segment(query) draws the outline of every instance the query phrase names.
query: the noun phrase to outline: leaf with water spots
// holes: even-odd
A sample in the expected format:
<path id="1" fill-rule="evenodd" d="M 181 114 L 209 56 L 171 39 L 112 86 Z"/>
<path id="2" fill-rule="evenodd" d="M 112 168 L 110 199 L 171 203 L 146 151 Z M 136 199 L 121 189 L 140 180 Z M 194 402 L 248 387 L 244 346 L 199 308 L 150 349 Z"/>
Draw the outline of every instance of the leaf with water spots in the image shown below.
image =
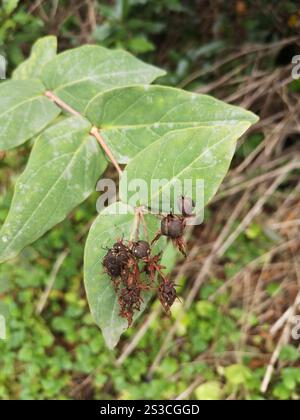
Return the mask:
<path id="1" fill-rule="evenodd" d="M 19 178 L 16 184 L 14 195 L 9 213 L 5 222 L 0 231 L 0 263 L 13 257 L 27 245 L 33 242 L 40 237 L 52 227 L 64 219 L 74 208 L 88 197 L 95 189 L 97 181 L 107 166 L 107 161 L 95 138 L 89 135 L 91 125 L 87 120 L 76 117 L 71 117 L 60 122 L 44 131 L 35 142 L 28 164 L 24 172 Z"/>
<path id="2" fill-rule="evenodd" d="M 165 72 L 151 65 L 144 63 L 125 51 L 119 50 L 110 50 L 103 47 L 92 45 L 87 45 L 64 52 L 60 54 L 43 68 L 42 79 L 48 89 L 53 91 L 56 95 L 78 111 L 82 113 L 92 98 L 99 93 L 120 86 L 134 85 L 144 83 L 150 83 L 159 77 L 164 75 Z"/>
<path id="3" fill-rule="evenodd" d="M 15 147 L 25 142 L 41 131 L 60 114 L 60 109 L 44 96 L 45 88 L 42 83 L 37 80 L 18 80 L 14 81 L 8 81 L 0 84 L 0 150 L 7 150 Z"/>
<path id="4" fill-rule="evenodd" d="M 94 222 L 90 230 L 85 247 L 84 266 L 84 275 L 85 287 L 91 311 L 96 323 L 101 329 L 107 345 L 111 349 L 117 344 L 121 335 L 128 327 L 126 320 L 119 316 L 119 306 L 117 297 L 112 285 L 110 277 L 104 271 L 102 262 L 104 257 L 107 252 L 107 248 L 111 248 L 116 241 L 122 238 L 128 239 L 134 227 L 134 210 L 128 205 L 121 203 L 115 203 L 101 212 Z M 149 215 L 145 215 L 148 233 L 151 239 L 159 227 L 159 221 L 155 216 Z M 148 293 L 144 295 L 144 302 L 141 312 L 135 314 L 135 318 L 142 313 L 151 294 Z M 141 227 L 140 232 L 140 239 L 145 238 L 143 229 Z"/>
<path id="5" fill-rule="evenodd" d="M 85 112 L 88 119 L 95 125 L 101 128 L 102 135 L 120 163 L 126 163 L 140 151 L 166 134 L 179 129 L 201 126 L 225 126 L 233 127 L 240 122 L 245 122 L 251 124 L 255 123 L 258 119 L 254 114 L 239 107 L 229 105 L 210 96 L 197 94 L 173 88 L 158 86 L 135 86 L 131 87 L 119 88 L 104 93 L 100 93 L 91 100 Z"/>
<path id="6" fill-rule="evenodd" d="M 140 152 L 127 166 L 120 184 L 120 197 L 125 202 L 129 202 L 133 196 L 137 201 L 136 205 L 144 205 L 156 211 L 163 209 L 176 210 L 176 202 L 180 195 L 188 196 L 197 202 L 198 210 L 202 211 L 205 206 L 215 194 L 227 172 L 234 153 L 237 139 L 246 131 L 251 123 L 241 122 L 234 125 L 205 126 L 178 130 L 167 134 Z M 140 179 L 147 183 L 147 189 L 144 193 L 140 192 L 139 196 L 130 186 L 135 179 Z M 165 180 L 158 188 L 154 180 Z M 189 188 L 188 193 L 179 189 L 181 185 Z M 200 187 L 204 191 L 199 191 Z"/>
<path id="7" fill-rule="evenodd" d="M 21 63 L 13 73 L 12 78 L 16 80 L 21 80 L 39 78 L 41 77 L 42 70 L 44 65 L 50 61 L 56 56 L 57 50 L 57 38 L 54 36 L 46 36 L 37 40 L 34 44 L 31 50 L 31 53 L 28 59 Z"/>

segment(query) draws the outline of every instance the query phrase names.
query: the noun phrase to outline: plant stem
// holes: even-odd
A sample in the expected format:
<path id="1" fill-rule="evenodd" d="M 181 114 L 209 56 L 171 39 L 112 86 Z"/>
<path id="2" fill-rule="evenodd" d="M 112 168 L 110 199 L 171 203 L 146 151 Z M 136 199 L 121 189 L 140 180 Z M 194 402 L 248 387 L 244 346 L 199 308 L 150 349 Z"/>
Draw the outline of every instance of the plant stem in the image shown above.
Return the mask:
<path id="1" fill-rule="evenodd" d="M 82 117 L 82 115 L 77 111 L 71 107 L 66 103 L 59 98 L 50 91 L 46 91 L 45 94 L 45 96 L 49 98 L 50 100 L 54 102 L 61 108 L 65 110 L 71 114 L 75 116 Z"/>
<path id="2" fill-rule="evenodd" d="M 105 141 L 101 135 L 99 130 L 97 127 L 93 126 L 90 132 L 91 135 L 95 137 L 102 148 L 111 161 L 120 176 L 122 175 L 122 171 L 117 161 Z M 84 118 L 81 114 L 66 103 L 50 91 L 46 91 L 45 96 L 55 103 L 61 108 L 66 111 L 70 113 L 71 115 L 79 117 Z"/>
<path id="3" fill-rule="evenodd" d="M 122 176 L 122 171 L 119 165 L 108 146 L 103 138 L 100 133 L 97 127 L 93 126 L 90 132 L 90 134 L 94 136 L 97 140 L 103 149 L 106 154 L 109 158 L 114 166 L 118 172 L 119 176 Z"/>

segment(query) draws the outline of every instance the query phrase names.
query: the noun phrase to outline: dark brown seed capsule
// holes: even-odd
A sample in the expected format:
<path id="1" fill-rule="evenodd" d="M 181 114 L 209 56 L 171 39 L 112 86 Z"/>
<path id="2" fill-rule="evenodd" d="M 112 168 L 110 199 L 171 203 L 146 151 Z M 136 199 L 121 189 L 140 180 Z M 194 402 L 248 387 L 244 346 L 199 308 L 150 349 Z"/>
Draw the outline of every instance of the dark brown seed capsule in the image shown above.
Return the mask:
<path id="1" fill-rule="evenodd" d="M 116 243 L 115 243 L 112 248 L 112 253 L 116 256 L 118 260 L 122 265 L 122 267 L 126 267 L 124 266 L 127 265 L 132 256 L 130 249 L 120 241 Z"/>
<path id="2" fill-rule="evenodd" d="M 183 235 L 184 231 L 185 224 L 184 223 L 181 219 L 172 215 L 167 215 L 169 216 L 164 217 L 161 222 L 161 234 L 165 236 L 167 236 L 172 239 L 175 239 L 179 238 Z"/>
<path id="3" fill-rule="evenodd" d="M 113 251 L 118 254 L 119 253 L 125 253 L 129 252 L 129 250 L 127 246 L 125 245 L 120 241 L 119 241 L 115 243 L 112 248 Z"/>
<path id="4" fill-rule="evenodd" d="M 150 255 L 151 251 L 149 243 L 145 241 L 141 240 L 140 241 L 134 242 L 132 246 L 132 252 L 135 257 L 139 259 L 147 258 Z"/>
<path id="5" fill-rule="evenodd" d="M 121 275 L 129 260 L 132 256 L 129 248 L 124 245 L 121 241 L 114 243 L 113 247 L 107 252 L 107 253 L 103 260 L 103 265 L 106 271 L 110 277 L 115 278 L 121 276 Z"/>
<path id="6" fill-rule="evenodd" d="M 115 278 L 121 275 L 122 269 L 122 263 L 115 254 L 114 254 L 112 250 L 109 250 L 103 260 L 103 265 L 107 273 L 110 277 Z"/>

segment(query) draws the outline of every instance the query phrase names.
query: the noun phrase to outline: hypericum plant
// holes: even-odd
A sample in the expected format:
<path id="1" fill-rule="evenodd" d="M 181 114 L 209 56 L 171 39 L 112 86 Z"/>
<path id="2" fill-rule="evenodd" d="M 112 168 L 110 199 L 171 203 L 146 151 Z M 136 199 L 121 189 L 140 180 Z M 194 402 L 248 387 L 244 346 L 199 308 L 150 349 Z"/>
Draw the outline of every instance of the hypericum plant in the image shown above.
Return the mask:
<path id="1" fill-rule="evenodd" d="M 97 182 L 111 161 L 119 173 L 121 186 L 118 202 L 100 212 L 90 230 L 85 248 L 84 267 L 85 286 L 92 314 L 103 332 L 107 345 L 111 348 L 116 345 L 121 334 L 144 308 L 158 275 L 160 280 L 155 287 L 166 311 L 176 297 L 173 283 L 164 275 L 160 263 L 160 253 L 165 245 L 161 242 L 170 237 L 184 254 L 183 230 L 185 223 L 185 209 L 181 208 L 181 215 L 165 214 L 162 222 L 153 213 L 151 205 L 153 196 L 159 196 L 166 185 L 149 192 L 148 202 L 143 195 L 139 197 L 139 207 L 132 208 L 129 201 L 134 193 L 123 189 L 125 183 L 138 177 L 150 185 L 152 179 L 165 179 L 171 190 L 175 180 L 202 179 L 204 183 L 204 206 L 211 200 L 227 172 L 234 153 L 236 141 L 258 118 L 250 112 L 224 103 L 211 97 L 151 84 L 157 78 L 164 75 L 164 71 L 142 62 L 126 52 L 88 45 L 56 55 L 57 41 L 51 36 L 40 39 L 33 47 L 31 56 L 16 69 L 11 80 L 0 84 L 0 150 L 4 151 L 22 144 L 29 139 L 35 139 L 27 167 L 17 181 L 10 211 L 0 233 L 0 262 L 13 258 L 26 246 L 36 240 L 62 220 L 94 191 Z M 118 252 L 113 245 L 124 242 L 130 255 L 124 256 L 120 267 L 117 258 Z M 143 255 L 143 245 L 138 242 L 154 239 L 154 244 L 150 255 Z M 192 189 L 190 197 L 182 197 L 190 204 L 197 192 Z M 126 165 L 125 170 L 121 171 L 120 164 Z"/>

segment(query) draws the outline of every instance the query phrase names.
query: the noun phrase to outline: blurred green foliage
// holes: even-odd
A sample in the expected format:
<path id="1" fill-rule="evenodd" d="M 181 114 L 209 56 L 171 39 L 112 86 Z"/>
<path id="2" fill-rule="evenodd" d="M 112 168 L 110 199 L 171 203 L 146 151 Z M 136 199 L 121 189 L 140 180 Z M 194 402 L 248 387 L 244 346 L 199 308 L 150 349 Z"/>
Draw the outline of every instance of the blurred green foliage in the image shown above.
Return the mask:
<path id="1" fill-rule="evenodd" d="M 0 399 L 91 399 L 163 399 L 174 398 L 187 389 L 197 376 L 201 380 L 191 397 L 201 399 L 223 399 L 233 395 L 239 399 L 298 399 L 300 385 L 299 354 L 293 345 L 284 347 L 280 356 L 281 369 L 264 397 L 260 392 L 260 385 L 265 372 L 265 362 L 254 369 L 250 364 L 259 357 L 262 338 L 257 334 L 252 337 L 252 345 L 245 344 L 239 361 L 231 355 L 242 343 L 241 321 L 247 316 L 251 326 L 257 325 L 255 314 L 245 314 L 242 303 L 232 307 L 228 291 L 221 294 L 212 302 L 209 297 L 223 284 L 224 279 L 212 278 L 202 288 L 199 297 L 180 322 L 176 332 L 176 346 L 172 345 L 152 378 L 148 378 L 148 371 L 181 306 L 179 302 L 175 305 L 171 319 L 161 315 L 156 318 L 132 355 L 120 366 L 116 366 L 116 358 L 120 351 L 110 352 L 106 349 L 100 332 L 91 319 L 82 283 L 82 262 L 84 233 L 95 215 L 95 196 L 91 198 L 64 222 L 22 253 L 18 259 L 0 266 L 0 296 L 8 311 L 7 324 L 7 341 L 0 340 Z M 261 10 L 251 7 L 251 1 L 238 2 L 240 9 L 234 8 L 226 2 L 216 11 L 209 2 L 169 0 L 96 1 L 97 13 L 102 17 L 90 34 L 90 40 L 108 47 L 125 48 L 145 59 L 169 70 L 165 83 L 177 85 L 200 66 L 204 70 L 210 67 L 216 54 L 225 54 L 235 42 L 272 41 L 294 34 L 294 27 L 287 22 L 297 11 L 297 2 L 289 1 L 273 2 L 261 0 Z M 77 13 L 68 13 L 56 28 L 39 13 L 28 14 L 33 1 L 3 0 L 0 10 L 0 52 L 7 56 L 10 71 L 24 59 L 35 39 L 50 32 L 58 35 L 60 48 L 66 48 L 82 42 L 80 37 L 81 23 Z M 227 252 L 224 258 L 226 278 L 230 278 L 243 266 L 266 251 L 270 244 L 260 225 L 252 224 Z M 14 182 L 27 160 L 29 145 L 9 153 L 0 162 L 0 224 L 4 221 L 12 195 Z M 61 254 L 68 248 L 69 252 L 59 272 L 43 313 L 37 316 L 36 308 L 48 281 L 53 266 Z M 261 134 L 252 134 L 237 158 L 246 157 L 263 139 Z M 270 283 L 267 290 L 271 297 L 277 294 L 279 287 L 277 283 Z M 136 328 L 132 328 L 124 335 L 123 344 L 133 338 Z M 44 14 L 51 17 L 52 2 L 44 2 Z M 59 1 L 59 13 L 70 6 L 68 1 Z M 207 81 L 204 76 L 195 82 L 200 85 Z M 296 81 L 291 87 L 296 92 L 299 87 Z M 278 24 L 278 16 L 285 21 L 285 25 Z M 274 13 L 266 13 L 272 7 Z M 187 279 L 182 279 L 181 287 Z"/>
<path id="2" fill-rule="evenodd" d="M 221 53 L 224 57 L 233 47 L 245 42 L 274 42 L 284 37 L 296 35 L 299 29 L 298 11 L 299 6 L 297 1 L 259 0 L 259 8 L 250 0 L 217 3 L 203 0 L 95 0 L 93 14 L 98 17 L 97 21 L 88 26 L 90 9 L 85 8 L 84 2 L 74 0 L 44 1 L 38 7 L 35 2 L 27 0 L 3 0 L 0 9 L 0 51 L 7 56 L 10 71 L 20 63 L 28 53 L 34 40 L 43 35 L 54 34 L 58 36 L 60 48 L 64 49 L 86 42 L 93 42 L 111 48 L 124 48 L 146 60 L 166 68 L 168 75 L 165 79 L 165 83 L 175 85 L 179 83 L 201 66 L 202 71 L 209 69 L 216 54 Z M 205 77 L 197 81 L 196 86 L 205 82 Z"/>

